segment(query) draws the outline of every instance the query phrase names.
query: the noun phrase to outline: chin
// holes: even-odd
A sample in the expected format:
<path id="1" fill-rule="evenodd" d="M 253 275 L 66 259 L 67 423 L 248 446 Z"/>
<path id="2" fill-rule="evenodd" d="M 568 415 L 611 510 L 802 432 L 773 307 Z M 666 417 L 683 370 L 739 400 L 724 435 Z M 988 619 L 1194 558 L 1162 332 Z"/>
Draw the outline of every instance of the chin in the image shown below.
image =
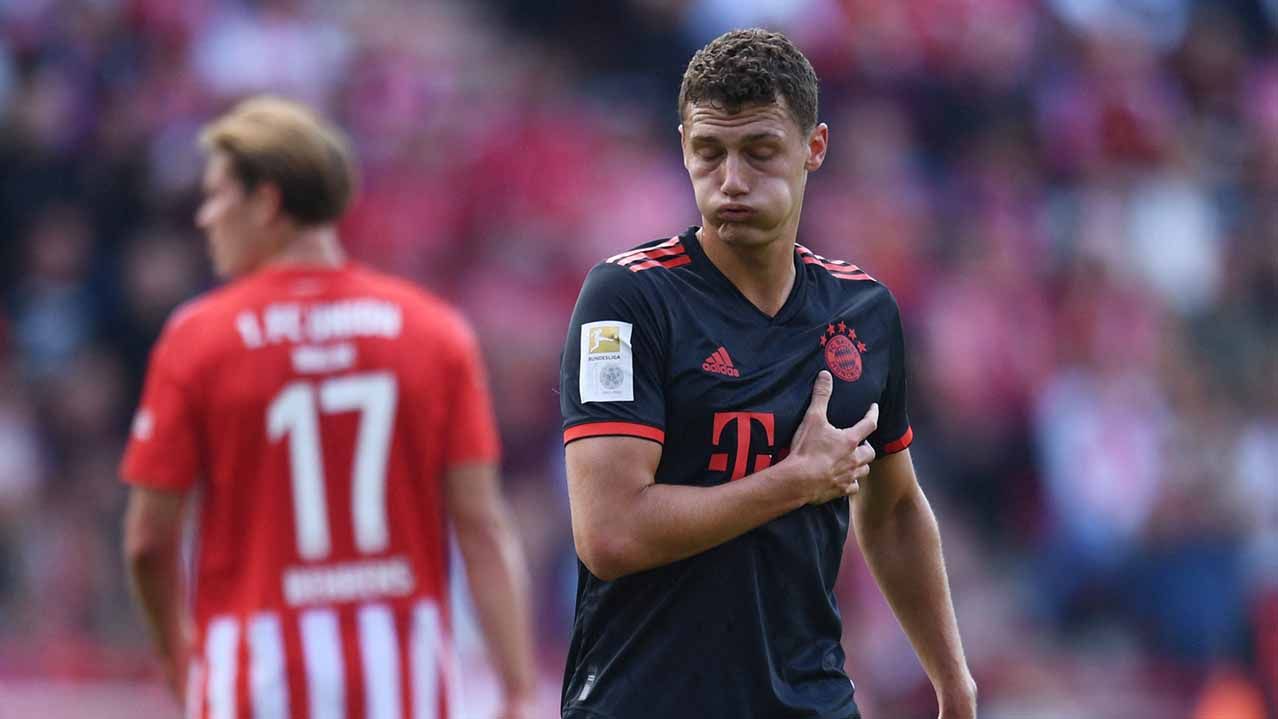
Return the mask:
<path id="1" fill-rule="evenodd" d="M 728 223 L 717 228 L 717 235 L 724 242 L 728 244 L 746 247 L 765 245 L 772 239 L 771 234 L 766 229 L 747 224 L 733 223 Z"/>
<path id="2" fill-rule="evenodd" d="M 213 270 L 216 277 L 223 280 L 230 279 L 237 274 L 237 270 L 232 262 L 224 258 L 213 257 Z"/>

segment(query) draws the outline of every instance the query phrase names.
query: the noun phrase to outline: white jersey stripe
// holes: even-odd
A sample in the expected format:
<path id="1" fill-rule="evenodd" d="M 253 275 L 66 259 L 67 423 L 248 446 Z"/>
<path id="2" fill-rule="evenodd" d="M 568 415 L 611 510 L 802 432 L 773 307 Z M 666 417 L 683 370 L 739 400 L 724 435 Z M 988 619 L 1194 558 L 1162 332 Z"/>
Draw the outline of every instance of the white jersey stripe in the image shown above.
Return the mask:
<path id="1" fill-rule="evenodd" d="M 377 604 L 360 607 L 358 614 L 359 640 L 366 697 L 366 719 L 402 719 L 402 710 L 400 668 L 394 620 L 391 611 L 386 605 Z"/>
<path id="2" fill-rule="evenodd" d="M 432 600 L 418 602 L 413 612 L 410 646 L 410 662 L 412 678 L 413 719 L 438 719 L 439 695 L 439 667 L 437 659 L 440 646 L 441 624 L 438 608 Z"/>
<path id="3" fill-rule="evenodd" d="M 468 716 L 462 700 L 460 661 L 454 650 L 451 639 L 446 630 L 442 632 L 439 651 L 446 696 L 446 717 L 463 717 Z"/>
<path id="4" fill-rule="evenodd" d="M 239 623 L 232 617 L 218 617 L 209 622 L 207 631 L 205 651 L 208 670 L 208 688 L 209 719 L 236 719 L 236 694 L 237 662 L 239 639 Z"/>
<path id="5" fill-rule="evenodd" d="M 250 619 L 248 630 L 250 661 L 250 692 L 254 719 L 289 719 L 287 682 L 282 632 L 279 617 L 273 613 L 258 613 Z"/>
<path id="6" fill-rule="evenodd" d="M 203 719 L 204 713 L 203 699 L 204 695 L 204 682 L 205 676 L 203 662 L 197 657 L 193 657 L 189 663 L 185 693 L 185 719 Z"/>
<path id="7" fill-rule="evenodd" d="M 344 719 L 345 705 L 344 666 L 339 624 L 335 611 L 330 609 L 311 609 L 301 613 L 299 618 L 309 704 L 309 716 L 313 719 Z"/>

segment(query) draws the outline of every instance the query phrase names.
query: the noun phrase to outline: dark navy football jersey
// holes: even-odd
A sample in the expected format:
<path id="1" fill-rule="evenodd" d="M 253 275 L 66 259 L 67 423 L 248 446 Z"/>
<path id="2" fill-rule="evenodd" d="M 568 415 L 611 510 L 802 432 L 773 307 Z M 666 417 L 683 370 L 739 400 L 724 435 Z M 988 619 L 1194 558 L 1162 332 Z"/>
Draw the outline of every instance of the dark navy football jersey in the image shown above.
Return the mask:
<path id="1" fill-rule="evenodd" d="M 768 317 L 749 302 L 703 253 L 693 227 L 678 237 L 641 246 L 600 263 L 588 275 L 574 311 L 563 355 L 561 393 L 565 443 L 594 436 L 629 435 L 663 445 L 655 482 L 709 487 L 742 478 L 783 459 L 806 410 L 818 371 L 828 368 L 835 379 L 828 417 L 836 427 L 851 427 L 875 401 L 880 404 L 879 427 L 869 440 L 880 457 L 906 448 L 913 439 L 907 416 L 904 347 L 897 305 L 887 289 L 853 265 L 824 258 L 795 245 L 796 283 L 777 316 Z M 798 509 L 699 555 L 612 581 L 601 581 L 580 564 L 575 618 L 562 695 L 563 717 L 742 719 L 804 717 L 839 719 L 858 716 L 840 642 L 842 628 L 833 590 L 850 521 L 847 498 Z"/>

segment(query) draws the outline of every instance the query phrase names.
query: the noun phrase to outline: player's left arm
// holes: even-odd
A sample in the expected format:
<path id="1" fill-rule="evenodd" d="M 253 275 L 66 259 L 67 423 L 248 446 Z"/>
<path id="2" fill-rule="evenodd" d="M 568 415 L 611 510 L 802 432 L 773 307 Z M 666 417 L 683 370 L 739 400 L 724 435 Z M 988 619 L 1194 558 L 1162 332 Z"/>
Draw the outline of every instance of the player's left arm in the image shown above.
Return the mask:
<path id="1" fill-rule="evenodd" d="M 193 376 L 190 350 L 192 333 L 200 331 L 200 324 L 191 324 L 189 306 L 174 311 L 153 348 L 148 365 L 145 384 L 119 471 L 121 478 L 131 487 L 124 523 L 123 554 L 132 592 L 144 615 L 160 654 L 168 683 L 181 704 L 184 694 L 188 656 L 193 633 L 180 564 L 182 519 L 188 498 L 198 478 L 204 474 L 201 446 L 199 383 Z"/>
<path id="2" fill-rule="evenodd" d="M 532 636 L 528 569 L 509 508 L 502 495 L 496 463 L 474 462 L 450 468 L 445 475 L 446 503 L 466 571 L 476 612 L 505 692 L 505 707 L 499 715 L 499 719 L 520 719 L 531 716 L 536 686 L 536 678 Z"/>
<path id="3" fill-rule="evenodd" d="M 443 477 L 445 506 L 462 556 L 474 606 L 494 666 L 504 690 L 503 704 L 496 719 L 527 719 L 535 714 L 536 677 L 529 572 L 511 511 L 501 491 L 498 431 L 481 349 L 469 324 L 459 315 L 452 315 L 453 338 L 446 356 L 447 404 L 446 469 Z"/>
<path id="4" fill-rule="evenodd" d="M 124 526 L 123 552 L 133 594 L 142 610 L 162 659 L 167 681 L 174 694 L 181 700 L 191 638 L 191 625 L 182 600 L 183 587 L 179 561 L 183 510 L 187 493 L 134 486 L 130 491 Z"/>
<path id="5" fill-rule="evenodd" d="M 937 694 L 941 719 L 973 719 L 976 715 L 976 687 L 965 660 L 950 593 L 936 518 L 917 480 L 908 449 L 881 457 L 871 464 L 869 477 L 861 482 L 860 492 L 851 499 L 855 534 L 871 572 L 915 650 Z"/>

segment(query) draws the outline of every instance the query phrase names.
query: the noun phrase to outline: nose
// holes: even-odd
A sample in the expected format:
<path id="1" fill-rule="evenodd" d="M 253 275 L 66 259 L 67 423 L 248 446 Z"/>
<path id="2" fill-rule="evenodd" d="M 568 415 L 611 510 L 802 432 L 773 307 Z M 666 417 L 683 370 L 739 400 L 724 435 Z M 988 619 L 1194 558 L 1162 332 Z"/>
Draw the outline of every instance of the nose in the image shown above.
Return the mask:
<path id="1" fill-rule="evenodd" d="M 195 217 L 195 224 L 200 230 L 206 230 L 211 221 L 210 214 L 209 203 L 205 202 L 198 207 Z"/>
<path id="2" fill-rule="evenodd" d="M 720 189 L 725 196 L 734 197 L 746 194 L 749 189 L 744 175 L 745 169 L 743 160 L 735 153 L 728 153 L 723 164 L 723 177 Z"/>

